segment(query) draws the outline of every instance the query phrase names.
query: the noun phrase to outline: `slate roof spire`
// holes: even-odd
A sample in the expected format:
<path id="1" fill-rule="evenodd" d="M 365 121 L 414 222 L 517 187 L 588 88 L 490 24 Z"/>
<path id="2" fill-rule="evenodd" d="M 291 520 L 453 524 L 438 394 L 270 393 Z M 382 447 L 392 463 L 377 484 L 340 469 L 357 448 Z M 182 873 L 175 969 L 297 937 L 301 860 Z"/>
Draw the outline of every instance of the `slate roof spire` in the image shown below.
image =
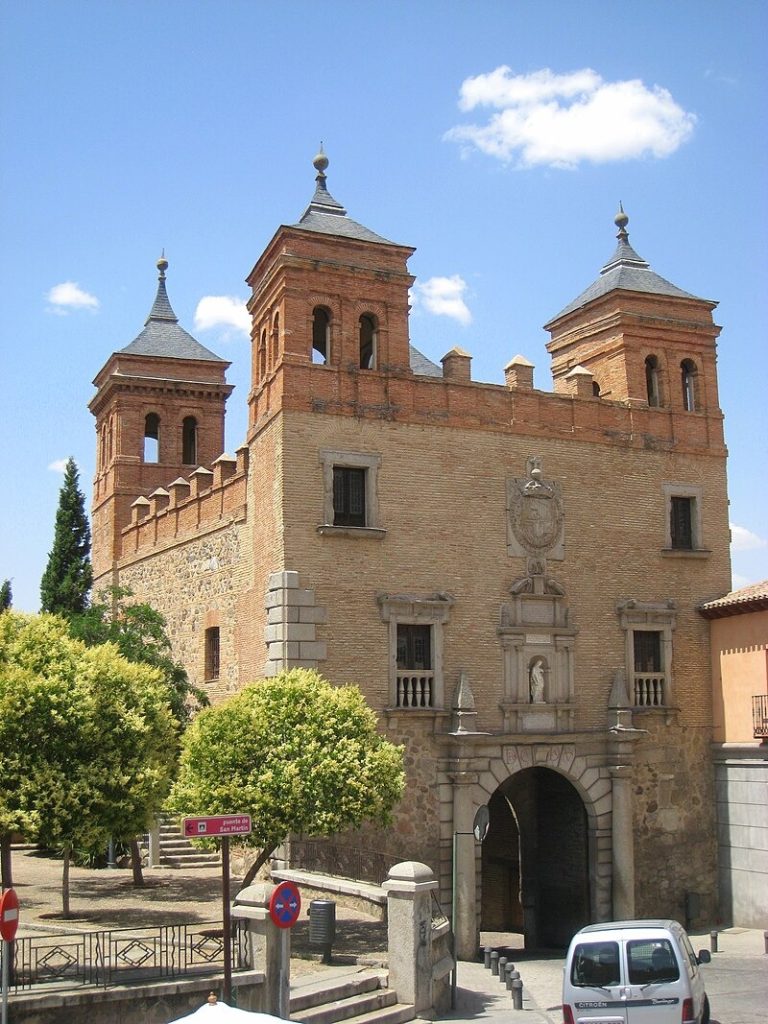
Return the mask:
<path id="1" fill-rule="evenodd" d="M 590 286 L 546 324 L 545 329 L 565 315 L 573 312 L 590 302 L 615 290 L 620 290 L 701 300 L 696 296 L 681 289 L 654 272 L 647 261 L 640 257 L 629 242 L 629 236 L 626 230 L 629 218 L 620 203 L 614 222 L 619 229 L 617 236 L 618 243 L 612 256 L 601 269 L 599 277 Z"/>
<path id="2" fill-rule="evenodd" d="M 312 162 L 317 172 L 315 193 L 298 223 L 291 226 L 319 233 L 346 237 L 366 241 L 387 244 L 392 244 L 386 239 L 348 217 L 346 209 L 328 192 L 326 170 L 330 163 L 321 143 L 319 151 Z"/>
<path id="3" fill-rule="evenodd" d="M 166 288 L 166 271 L 169 265 L 163 251 L 161 258 L 157 261 L 158 275 L 158 286 L 154 302 L 141 332 L 131 343 L 119 351 L 133 355 L 156 356 L 179 359 L 212 361 L 224 363 L 228 362 L 202 345 L 179 325 L 177 317 L 170 303 Z"/>

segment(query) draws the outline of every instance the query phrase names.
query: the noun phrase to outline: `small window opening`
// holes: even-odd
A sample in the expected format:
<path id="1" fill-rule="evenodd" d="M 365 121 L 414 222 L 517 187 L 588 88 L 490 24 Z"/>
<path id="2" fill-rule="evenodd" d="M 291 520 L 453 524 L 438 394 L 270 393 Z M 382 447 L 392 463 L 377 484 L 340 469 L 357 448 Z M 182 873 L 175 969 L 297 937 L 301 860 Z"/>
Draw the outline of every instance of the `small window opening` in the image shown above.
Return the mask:
<path id="1" fill-rule="evenodd" d="M 673 496 L 670 500 L 670 529 L 671 545 L 672 549 L 692 550 L 694 546 L 693 527 L 693 498 L 687 497 Z"/>
<path id="2" fill-rule="evenodd" d="M 593 380 L 592 385 L 592 389 L 593 397 L 599 398 L 601 394 L 601 390 L 600 385 L 596 380 Z"/>
<path id="3" fill-rule="evenodd" d="M 360 360 L 359 365 L 361 369 L 374 369 L 376 365 L 376 353 L 377 331 L 375 318 L 370 314 L 364 314 L 360 316 L 359 325 L 359 346 Z"/>
<path id="4" fill-rule="evenodd" d="M 652 355 L 646 358 L 645 363 L 645 368 L 647 395 L 648 405 L 652 407 L 661 407 L 660 377 L 658 360 L 656 356 Z"/>
<path id="5" fill-rule="evenodd" d="M 160 419 L 157 413 L 148 413 L 145 418 L 143 454 L 143 461 L 147 463 L 155 463 L 159 462 L 159 441 Z"/>
<path id="6" fill-rule="evenodd" d="M 220 676 L 220 627 L 211 627 L 205 631 L 205 676 L 206 680 L 217 680 Z"/>
<path id="7" fill-rule="evenodd" d="M 329 360 L 330 338 L 330 315 L 323 307 L 316 307 L 313 311 L 312 330 L 312 361 L 316 364 L 327 364 Z"/>
<path id="8" fill-rule="evenodd" d="M 195 417 L 190 416 L 183 419 L 182 432 L 182 460 L 185 465 L 196 465 L 197 461 L 197 422 Z"/>
<path id="9" fill-rule="evenodd" d="M 683 404 L 685 411 L 690 412 L 696 411 L 696 367 L 692 360 L 687 359 L 682 361 L 681 366 L 681 380 Z"/>
<path id="10" fill-rule="evenodd" d="M 273 324 L 272 341 L 272 367 L 276 366 L 279 356 L 280 323 L 279 313 L 275 315 Z"/>
<path id="11" fill-rule="evenodd" d="M 267 350 L 267 337 L 266 330 L 264 330 L 261 335 L 261 339 L 259 344 L 258 357 L 259 379 L 261 380 L 266 376 Z"/>
<path id="12" fill-rule="evenodd" d="M 366 523 L 365 490 L 366 486 L 366 469 L 335 466 L 333 470 L 333 499 L 334 525 L 343 526 L 364 527 Z"/>

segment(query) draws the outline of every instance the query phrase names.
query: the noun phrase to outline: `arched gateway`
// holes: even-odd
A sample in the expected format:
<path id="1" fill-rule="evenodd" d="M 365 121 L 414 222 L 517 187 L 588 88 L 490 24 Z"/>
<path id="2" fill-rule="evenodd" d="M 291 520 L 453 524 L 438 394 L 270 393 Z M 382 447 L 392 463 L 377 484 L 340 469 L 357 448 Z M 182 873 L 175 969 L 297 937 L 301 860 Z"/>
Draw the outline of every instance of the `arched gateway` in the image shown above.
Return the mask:
<path id="1" fill-rule="evenodd" d="M 489 799 L 490 827 L 481 850 L 481 901 L 480 928 L 484 931 L 524 933 L 527 947 L 556 947 L 566 945 L 572 934 L 590 920 L 590 895 L 588 818 L 582 798 L 566 777 L 548 768 L 535 767 L 521 770 L 501 785 Z"/>

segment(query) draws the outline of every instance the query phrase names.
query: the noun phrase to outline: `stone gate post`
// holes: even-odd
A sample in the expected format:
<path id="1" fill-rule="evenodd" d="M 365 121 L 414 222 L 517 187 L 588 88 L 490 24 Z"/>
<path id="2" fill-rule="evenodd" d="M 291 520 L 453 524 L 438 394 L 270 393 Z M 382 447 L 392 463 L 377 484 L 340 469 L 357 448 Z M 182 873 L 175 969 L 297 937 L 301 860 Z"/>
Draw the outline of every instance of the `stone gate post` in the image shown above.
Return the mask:
<path id="1" fill-rule="evenodd" d="M 388 938 L 390 985 L 396 992 L 400 1001 L 414 1004 L 417 1015 L 433 1008 L 432 920 L 432 892 L 438 889 L 438 883 L 429 867 L 421 862 L 403 862 L 392 866 L 383 887 L 387 895 Z"/>

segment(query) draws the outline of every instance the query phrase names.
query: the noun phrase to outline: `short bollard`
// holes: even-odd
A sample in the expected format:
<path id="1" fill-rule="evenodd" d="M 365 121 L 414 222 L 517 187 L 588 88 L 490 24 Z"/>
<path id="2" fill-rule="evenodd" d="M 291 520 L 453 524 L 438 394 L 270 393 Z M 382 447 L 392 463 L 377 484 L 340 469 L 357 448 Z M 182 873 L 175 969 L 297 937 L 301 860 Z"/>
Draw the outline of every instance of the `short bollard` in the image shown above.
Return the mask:
<path id="1" fill-rule="evenodd" d="M 515 981 L 520 979 L 520 975 L 518 970 L 513 969 L 507 973 L 507 981 L 506 986 L 509 992 L 513 992 L 513 985 Z"/>
<path id="2" fill-rule="evenodd" d="M 764 939 L 764 950 L 767 955 L 768 953 L 768 931 L 764 931 L 763 935 Z"/>
<path id="3" fill-rule="evenodd" d="M 518 978 L 512 982 L 512 995 L 513 1009 L 518 1010 L 522 1010 L 523 1006 L 523 988 L 522 981 Z"/>
<path id="4" fill-rule="evenodd" d="M 497 950 L 493 950 L 490 955 L 490 967 L 492 975 L 497 976 L 498 974 L 498 968 L 499 954 Z"/>
<path id="5" fill-rule="evenodd" d="M 490 959 L 492 951 L 492 947 L 485 947 L 483 951 L 483 958 L 484 966 L 486 969 L 490 968 Z"/>
<path id="6" fill-rule="evenodd" d="M 506 977 L 506 971 L 507 957 L 500 956 L 498 963 L 498 976 L 500 983 L 504 984 Z"/>
<path id="7" fill-rule="evenodd" d="M 711 952 L 716 953 L 718 952 L 718 932 L 714 930 L 710 932 L 710 940 Z"/>

